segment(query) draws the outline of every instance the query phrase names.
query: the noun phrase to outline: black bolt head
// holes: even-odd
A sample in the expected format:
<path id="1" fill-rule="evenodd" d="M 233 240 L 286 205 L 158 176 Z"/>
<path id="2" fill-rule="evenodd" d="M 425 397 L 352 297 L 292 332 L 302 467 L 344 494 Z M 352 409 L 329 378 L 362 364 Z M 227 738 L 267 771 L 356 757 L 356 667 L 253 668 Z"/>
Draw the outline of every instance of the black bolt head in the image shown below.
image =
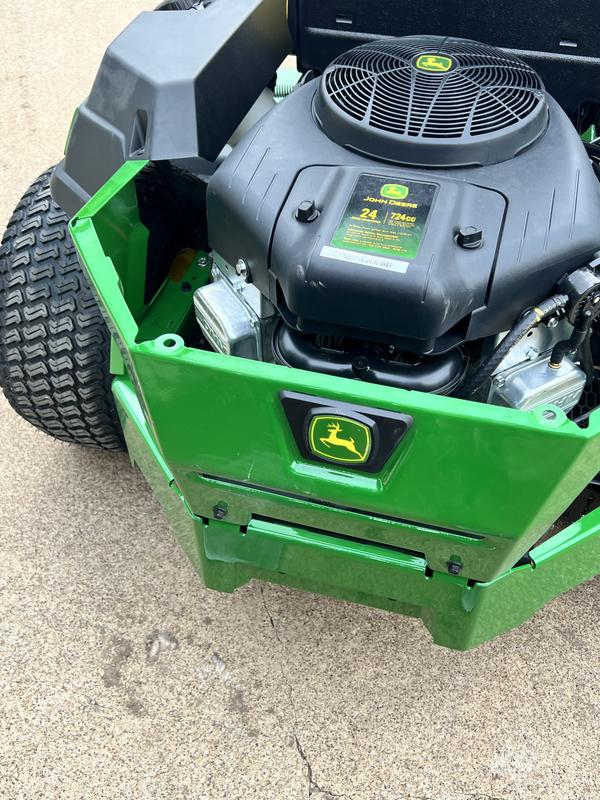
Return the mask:
<path id="1" fill-rule="evenodd" d="M 319 212 L 316 208 L 314 200 L 307 200 L 300 203 L 296 210 L 295 215 L 297 221 L 305 224 L 315 221 L 319 215 Z"/>
<path id="2" fill-rule="evenodd" d="M 364 356 L 357 356 L 352 362 L 352 367 L 355 374 L 360 377 L 365 376 L 370 370 L 370 365 L 368 359 Z"/>
<path id="3" fill-rule="evenodd" d="M 467 249 L 475 249 L 480 247 L 483 243 L 483 232 L 481 229 L 474 226 L 468 226 L 460 229 L 456 237 L 456 243 L 461 247 Z"/>

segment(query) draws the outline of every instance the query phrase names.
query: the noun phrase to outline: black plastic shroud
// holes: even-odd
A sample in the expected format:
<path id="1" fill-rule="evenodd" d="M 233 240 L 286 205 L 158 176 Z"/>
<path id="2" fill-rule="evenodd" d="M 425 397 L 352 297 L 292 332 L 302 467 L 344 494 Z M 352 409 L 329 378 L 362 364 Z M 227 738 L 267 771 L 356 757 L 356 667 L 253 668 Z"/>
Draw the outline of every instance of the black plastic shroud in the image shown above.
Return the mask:
<path id="1" fill-rule="evenodd" d="M 277 305 L 287 324 L 304 333 L 319 333 L 392 343 L 417 354 L 439 353 L 462 341 L 473 341 L 510 329 L 521 312 L 552 295 L 557 281 L 587 262 L 600 247 L 600 186 L 575 128 L 556 102 L 546 94 L 550 122 L 537 142 L 503 163 L 447 168 L 419 168 L 373 160 L 330 140 L 312 115 L 319 78 L 292 93 L 241 141 L 209 182 L 207 197 L 209 238 L 212 248 L 231 264 L 243 257 L 256 287 Z M 482 245 L 472 250 L 458 245 L 458 232 L 469 227 L 482 231 Z M 295 215 L 299 205 L 312 200 L 320 213 L 312 223 L 300 223 Z M 398 257 L 405 241 L 406 261 Z"/>
<path id="2" fill-rule="evenodd" d="M 464 0 L 458 3 L 441 0 L 414 0 L 409 5 L 395 0 L 378 0 L 374 4 L 361 0 L 346 0 L 342 3 L 319 0 L 289 0 L 289 19 L 301 67 L 323 71 L 335 58 L 353 47 L 375 39 L 413 35 L 448 35 L 476 40 L 505 49 L 523 59 L 537 70 L 548 90 L 568 113 L 572 113 L 583 101 L 600 102 L 600 17 L 597 0 L 579 0 L 575 3 L 562 0 Z"/>

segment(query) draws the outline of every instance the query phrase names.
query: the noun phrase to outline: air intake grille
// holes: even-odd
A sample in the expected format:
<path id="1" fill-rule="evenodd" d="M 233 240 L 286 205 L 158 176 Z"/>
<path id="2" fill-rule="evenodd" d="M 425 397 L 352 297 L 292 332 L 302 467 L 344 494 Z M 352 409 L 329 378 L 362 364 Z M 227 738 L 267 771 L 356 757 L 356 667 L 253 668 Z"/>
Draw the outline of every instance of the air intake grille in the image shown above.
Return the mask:
<path id="1" fill-rule="evenodd" d="M 472 41 L 435 37 L 409 37 L 401 39 L 385 40 L 361 46 L 342 55 L 327 68 L 322 79 L 320 106 L 327 104 L 342 126 L 342 118 L 363 128 L 362 139 L 366 134 L 364 127 L 401 140 L 421 141 L 432 140 L 459 140 L 464 144 L 515 128 L 523 128 L 534 118 L 547 119 L 546 99 L 541 81 L 536 72 L 525 63 L 494 48 Z M 422 59 L 432 56 L 442 67 L 437 71 L 421 69 Z M 344 143 L 353 146 L 353 136 Z"/>

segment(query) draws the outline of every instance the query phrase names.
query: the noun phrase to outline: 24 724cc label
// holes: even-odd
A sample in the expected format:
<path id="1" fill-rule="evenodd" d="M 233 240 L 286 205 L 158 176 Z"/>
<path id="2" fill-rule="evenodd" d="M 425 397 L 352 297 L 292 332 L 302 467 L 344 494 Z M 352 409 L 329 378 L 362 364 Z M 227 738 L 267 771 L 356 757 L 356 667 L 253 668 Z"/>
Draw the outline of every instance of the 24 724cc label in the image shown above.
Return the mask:
<path id="1" fill-rule="evenodd" d="M 435 184 L 412 181 L 400 181 L 396 178 L 384 178 L 363 173 L 358 179 L 341 221 L 330 244 L 323 247 L 320 254 L 325 257 L 405 273 L 410 261 L 417 257 L 437 189 Z"/>

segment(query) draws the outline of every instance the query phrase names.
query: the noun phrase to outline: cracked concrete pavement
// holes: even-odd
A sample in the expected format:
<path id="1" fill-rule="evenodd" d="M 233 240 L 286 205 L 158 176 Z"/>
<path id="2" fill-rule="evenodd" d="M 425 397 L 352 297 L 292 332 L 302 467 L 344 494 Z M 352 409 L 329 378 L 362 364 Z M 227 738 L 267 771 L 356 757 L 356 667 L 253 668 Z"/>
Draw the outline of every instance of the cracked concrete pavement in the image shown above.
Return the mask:
<path id="1" fill-rule="evenodd" d="M 126 458 L 60 445 L 19 421 L 2 398 L 0 410 L 0 797 L 12 800 L 31 798 L 174 798 L 184 800 L 327 800 L 474 800 L 493 799 L 594 800 L 600 797 L 599 756 L 600 708 L 600 582 L 596 580 L 555 601 L 523 627 L 471 653 L 459 654 L 434 647 L 420 622 L 287 589 L 252 584 L 227 597 L 201 587 L 145 483 Z M 3 226 L 23 190 L 45 168 L 59 159 L 73 108 L 86 94 L 105 46 L 136 12 L 151 5 L 140 0 L 4 1 L 0 6 L 3 51 L 0 55 L 0 220 Z"/>

